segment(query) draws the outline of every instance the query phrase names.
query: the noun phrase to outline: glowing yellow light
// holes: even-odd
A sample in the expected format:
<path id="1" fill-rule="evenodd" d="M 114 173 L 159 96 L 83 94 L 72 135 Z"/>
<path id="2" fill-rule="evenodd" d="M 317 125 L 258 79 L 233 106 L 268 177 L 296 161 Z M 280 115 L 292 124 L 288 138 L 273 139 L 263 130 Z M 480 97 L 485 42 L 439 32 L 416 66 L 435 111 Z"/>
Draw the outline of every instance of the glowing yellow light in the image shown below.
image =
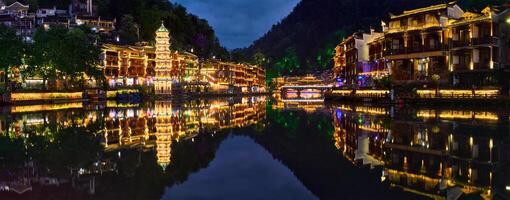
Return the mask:
<path id="1" fill-rule="evenodd" d="M 493 147 L 493 139 L 490 139 L 489 144 L 490 149 L 494 148 Z"/>
<path id="2" fill-rule="evenodd" d="M 71 109 L 80 108 L 84 107 L 82 106 L 84 105 L 80 102 L 73 102 L 75 103 L 57 104 L 50 104 L 36 105 L 16 106 L 12 107 L 11 110 L 12 113 L 34 112 L 57 110 Z"/>

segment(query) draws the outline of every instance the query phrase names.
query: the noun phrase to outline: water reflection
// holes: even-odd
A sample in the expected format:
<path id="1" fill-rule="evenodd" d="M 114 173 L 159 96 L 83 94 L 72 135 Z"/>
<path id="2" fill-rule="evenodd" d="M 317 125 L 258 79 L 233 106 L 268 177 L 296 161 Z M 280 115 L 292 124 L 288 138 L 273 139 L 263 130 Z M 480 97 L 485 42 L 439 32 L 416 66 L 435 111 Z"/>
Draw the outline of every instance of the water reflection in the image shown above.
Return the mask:
<path id="1" fill-rule="evenodd" d="M 217 145 L 225 135 L 224 130 L 249 126 L 261 123 L 265 119 L 266 104 L 265 97 L 253 97 L 179 102 L 161 101 L 149 102 L 142 105 L 110 102 L 94 105 L 86 105 L 79 103 L 29 106 L 19 106 L 4 108 L 5 115 L 0 118 L 0 160 L 4 163 L 0 166 L 0 194 L 12 198 L 27 197 L 13 195 L 17 193 L 36 196 L 40 193 L 59 196 L 48 186 L 71 185 L 73 190 L 95 194 L 103 188 L 95 186 L 114 180 L 104 175 L 112 173 L 128 177 L 142 175 L 137 171 L 143 168 L 153 166 L 143 175 L 160 180 L 161 185 L 155 194 L 162 193 L 163 186 L 184 180 L 188 173 L 206 165 L 213 158 Z M 195 167 L 185 166 L 185 169 L 177 169 L 188 161 L 182 161 L 183 156 L 172 166 L 174 152 L 173 147 L 183 152 L 194 148 L 191 144 L 199 144 L 204 141 L 213 143 L 211 147 L 201 146 L 199 155 L 188 155 L 187 158 L 201 159 L 206 164 L 197 164 L 197 160 L 190 159 Z M 160 166 L 159 171 L 152 168 L 156 163 Z M 64 187 L 57 187 L 57 190 L 70 190 Z M 176 177 L 172 178 L 166 177 L 156 178 L 163 175 Z M 115 191 L 100 191 L 107 194 Z M 165 175 L 160 173 L 165 171 L 171 171 Z"/>
<path id="2" fill-rule="evenodd" d="M 11 192 L 0 191 L 0 199 L 21 199 L 43 197 L 54 199 L 86 198 L 101 199 L 157 199 L 175 196 L 173 192 L 183 187 L 200 189 L 202 197 L 206 199 L 209 189 L 192 177 L 215 177 L 214 185 L 221 181 L 235 182 L 246 176 L 254 185 L 267 183 L 268 177 L 252 178 L 263 175 L 256 170 L 265 170 L 262 165 L 278 171 L 263 171 L 273 178 L 277 177 L 286 187 L 276 185 L 259 190 L 243 187 L 243 196 L 267 192 L 259 197 L 270 197 L 274 192 L 301 194 L 322 199 L 371 199 L 383 197 L 391 199 L 409 199 L 430 198 L 437 199 L 478 197 L 488 199 L 504 199 L 510 197 L 510 112 L 505 110 L 475 109 L 452 109 L 339 104 L 325 106 L 323 102 L 306 99 L 295 101 L 275 100 L 259 97 L 253 98 L 206 99 L 183 102 L 159 101 L 130 104 L 107 102 L 100 104 L 86 104 L 76 103 L 11 107 L 3 108 L 4 115 L 0 116 L 0 189 Z M 241 150 L 221 150 L 220 146 L 234 144 L 231 136 L 246 138 Z M 235 176 L 217 175 L 218 164 L 227 164 Z M 236 187 L 228 188 L 218 188 L 230 192 Z M 19 195 L 14 192 L 30 191 Z M 281 199 L 292 198 L 285 194 Z"/>
<path id="3" fill-rule="evenodd" d="M 447 197 L 476 196 L 486 199 L 497 198 L 508 198 L 507 185 L 510 185 L 509 150 L 509 128 L 508 112 L 494 111 L 453 110 L 409 108 L 398 108 L 371 106 L 359 106 L 339 105 L 332 108 L 335 131 L 334 135 L 335 145 L 352 163 L 360 166 L 369 165 L 373 168 L 379 166 L 383 168 L 381 181 L 390 183 L 391 187 L 397 187 L 424 196 L 436 199 L 443 199 Z"/>

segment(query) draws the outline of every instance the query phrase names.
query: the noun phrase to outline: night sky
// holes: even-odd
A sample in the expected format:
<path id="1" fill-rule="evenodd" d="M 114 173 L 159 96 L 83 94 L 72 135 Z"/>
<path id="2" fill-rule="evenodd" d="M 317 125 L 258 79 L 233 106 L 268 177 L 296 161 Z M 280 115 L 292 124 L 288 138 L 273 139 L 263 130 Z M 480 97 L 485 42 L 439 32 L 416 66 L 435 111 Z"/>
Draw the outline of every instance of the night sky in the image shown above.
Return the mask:
<path id="1" fill-rule="evenodd" d="M 208 20 L 210 25 L 213 27 L 219 38 L 222 45 L 230 49 L 245 47 L 249 46 L 252 42 L 260 37 L 268 31 L 272 25 L 276 23 L 288 15 L 300 0 L 172 0 L 172 2 L 178 3 L 184 6 L 190 12 Z"/>

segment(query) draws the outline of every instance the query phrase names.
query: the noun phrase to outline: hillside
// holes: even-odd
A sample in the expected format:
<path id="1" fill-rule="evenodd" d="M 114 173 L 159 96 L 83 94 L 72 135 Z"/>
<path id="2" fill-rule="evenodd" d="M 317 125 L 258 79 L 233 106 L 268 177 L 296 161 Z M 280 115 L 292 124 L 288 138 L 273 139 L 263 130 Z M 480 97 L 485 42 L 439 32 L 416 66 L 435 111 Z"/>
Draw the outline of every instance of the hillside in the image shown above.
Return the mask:
<path id="1" fill-rule="evenodd" d="M 257 40 L 248 48 L 235 50 L 233 54 L 236 60 L 250 60 L 254 54 L 261 53 L 267 57 L 270 62 L 267 64 L 268 76 L 295 74 L 303 74 L 312 71 L 330 69 L 332 64 L 331 59 L 334 53 L 334 47 L 345 37 L 359 30 L 367 30 L 371 27 L 379 28 L 382 20 L 387 19 L 390 13 L 398 13 L 406 9 L 411 9 L 445 2 L 441 0 L 422 0 L 416 1 L 402 0 L 302 0 L 287 17 L 279 23 L 274 25 L 264 36 Z M 463 8 L 474 9 L 479 9 L 488 4 L 502 4 L 506 0 L 465 0 L 460 2 Z"/>
<path id="2" fill-rule="evenodd" d="M 184 7 L 172 3 L 168 0 L 94 0 L 94 4 L 97 8 L 98 14 L 104 18 L 113 18 L 117 19 L 117 28 L 123 42 L 128 43 L 133 43 L 137 41 L 154 41 L 154 31 L 161 25 L 161 20 L 164 20 L 165 24 L 170 31 L 172 36 L 172 47 L 176 49 L 185 50 L 189 50 L 193 49 L 196 54 L 201 57 L 210 57 L 214 56 L 225 59 L 229 57 L 229 53 L 226 49 L 222 47 L 217 38 L 213 29 L 207 21 L 189 13 Z M 65 9 L 73 0 L 17 0 L 22 3 L 29 4 L 32 11 L 42 6 L 56 6 L 61 9 Z M 7 4 L 17 1 L 15 0 L 2 0 Z"/>

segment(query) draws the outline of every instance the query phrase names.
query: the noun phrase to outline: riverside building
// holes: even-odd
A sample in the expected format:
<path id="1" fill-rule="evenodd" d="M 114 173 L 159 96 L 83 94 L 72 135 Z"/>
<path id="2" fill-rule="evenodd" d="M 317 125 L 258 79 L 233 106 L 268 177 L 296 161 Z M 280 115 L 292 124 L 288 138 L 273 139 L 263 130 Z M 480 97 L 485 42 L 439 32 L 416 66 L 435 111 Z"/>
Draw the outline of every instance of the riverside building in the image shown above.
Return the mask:
<path id="1" fill-rule="evenodd" d="M 488 7 L 479 12 L 466 12 L 453 2 L 444 4 L 439 4 L 407 11 L 397 15 L 390 14 L 390 20 L 382 23 L 383 34 L 378 34 L 367 40 L 357 33 L 341 42 L 336 50 L 334 72 L 337 77 L 341 72 L 347 80 L 354 80 L 360 78 L 360 74 L 379 74 L 386 75 L 390 74 L 395 84 L 421 86 L 436 81 L 443 85 L 450 85 L 456 87 L 469 88 L 483 86 L 494 86 L 500 84 L 496 72 L 501 69 L 505 69 L 508 47 L 504 32 L 508 30 L 508 11 L 501 11 L 493 7 Z M 357 63 L 362 66 L 364 62 L 377 67 L 363 68 L 368 70 L 359 73 L 353 66 Z M 350 51 L 358 52 L 364 48 L 368 49 L 368 59 L 363 56 L 354 57 Z M 367 84 L 357 81 L 351 82 L 346 80 L 346 83 L 361 86 L 373 86 L 373 84 Z"/>
<path id="2" fill-rule="evenodd" d="M 265 91 L 265 70 L 261 67 L 252 65 L 220 61 L 216 59 L 210 59 L 200 63 L 197 56 L 189 52 L 180 52 L 170 50 L 171 45 L 169 31 L 162 25 L 156 32 L 156 41 L 155 46 L 144 44 L 133 46 L 110 44 L 103 45 L 102 62 L 101 66 L 110 88 L 120 88 L 138 86 L 149 87 L 153 87 L 156 94 L 168 95 L 180 92 L 261 92 Z"/>
<path id="3" fill-rule="evenodd" d="M 372 29 L 369 34 L 359 32 L 355 33 L 351 36 L 344 40 L 335 48 L 336 52 L 334 59 L 335 63 L 334 70 L 335 76 L 341 84 L 355 84 L 362 87 L 370 85 L 372 77 L 377 77 L 381 75 L 380 72 L 385 71 L 375 62 L 370 62 L 369 46 L 368 44 L 373 42 L 377 39 L 382 37 L 383 33 L 376 32 Z"/>

